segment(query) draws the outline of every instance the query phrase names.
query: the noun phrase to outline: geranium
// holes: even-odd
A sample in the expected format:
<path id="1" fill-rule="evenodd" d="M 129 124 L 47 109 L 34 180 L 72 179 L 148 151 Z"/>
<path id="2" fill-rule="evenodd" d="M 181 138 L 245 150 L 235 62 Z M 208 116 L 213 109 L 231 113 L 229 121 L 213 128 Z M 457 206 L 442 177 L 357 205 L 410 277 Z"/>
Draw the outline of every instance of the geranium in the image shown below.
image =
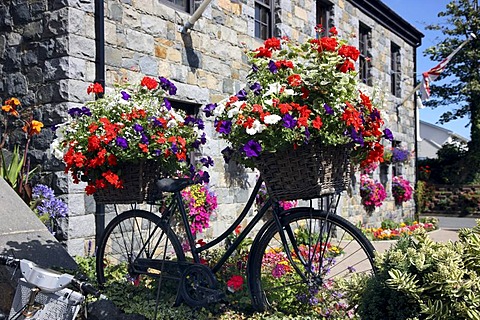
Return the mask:
<path id="1" fill-rule="evenodd" d="M 379 142 L 383 138 L 392 139 L 391 131 L 381 129 L 384 123 L 378 110 L 367 95 L 359 91 L 354 63 L 358 59 L 359 51 L 335 35 L 318 39 L 310 39 L 301 45 L 285 39 L 268 38 L 263 46 L 248 53 L 252 68 L 247 77 L 248 83 L 245 89 L 217 104 L 207 105 L 208 114 L 215 115 L 215 127 L 217 132 L 231 143 L 234 151 L 240 154 L 239 160 L 245 164 L 252 166 L 252 158 L 258 157 L 262 152 L 274 152 L 278 150 L 292 149 L 315 140 L 327 145 L 348 145 L 354 152 L 354 159 L 362 165 L 382 161 L 383 147 Z"/>
<path id="2" fill-rule="evenodd" d="M 233 292 L 241 290 L 243 286 L 244 280 L 242 276 L 238 275 L 233 275 L 227 282 L 227 286 L 230 291 Z"/>
<path id="3" fill-rule="evenodd" d="M 76 107 L 69 110 L 70 119 L 67 123 L 60 125 L 57 131 L 57 138 L 53 145 L 57 156 L 63 159 L 66 165 L 66 172 L 71 171 L 75 183 L 83 180 L 88 182 L 86 189 L 87 195 L 108 187 L 123 188 L 123 180 L 117 166 L 121 163 L 134 162 L 141 160 L 155 160 L 165 174 L 186 174 L 191 169 L 186 156 L 206 142 L 203 123 L 201 119 L 188 115 L 182 110 L 175 110 L 167 98 L 168 94 L 176 94 L 176 86 L 164 77 L 157 78 L 144 77 L 139 85 L 128 84 L 116 86 L 114 91 L 97 100 L 88 102 L 82 107 Z M 90 85 L 87 91 L 98 95 L 104 90 L 100 86 Z"/>
<path id="4" fill-rule="evenodd" d="M 210 190 L 206 184 L 195 184 L 190 186 L 182 191 L 182 197 L 186 205 L 187 212 L 190 217 L 190 227 L 193 234 L 202 233 L 209 225 L 211 215 L 213 214 L 217 207 L 217 196 Z"/>
<path id="5" fill-rule="evenodd" d="M 396 204 L 400 204 L 404 202 L 409 201 L 412 197 L 413 193 L 413 189 L 409 181 L 405 179 L 401 176 L 395 176 L 392 180 L 392 193 Z"/>
<path id="6" fill-rule="evenodd" d="M 362 205 L 363 205 L 367 212 L 374 212 L 375 208 L 381 206 L 387 195 L 384 186 L 379 182 L 371 178 L 367 175 L 362 174 L 360 177 L 360 193 Z"/>

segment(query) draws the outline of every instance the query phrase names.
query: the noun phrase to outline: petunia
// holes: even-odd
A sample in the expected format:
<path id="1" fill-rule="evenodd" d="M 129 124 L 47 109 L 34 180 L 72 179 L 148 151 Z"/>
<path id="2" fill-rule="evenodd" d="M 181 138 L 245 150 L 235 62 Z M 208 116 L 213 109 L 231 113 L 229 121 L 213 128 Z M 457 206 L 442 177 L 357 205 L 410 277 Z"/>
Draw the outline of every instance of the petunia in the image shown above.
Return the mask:
<path id="1" fill-rule="evenodd" d="M 143 126 L 137 123 L 135 124 L 134 124 L 133 128 L 136 132 L 140 132 L 144 131 L 144 130 Z"/>
<path id="2" fill-rule="evenodd" d="M 390 129 L 386 128 L 384 130 L 384 136 L 387 140 L 392 141 L 393 141 L 394 138 L 392 133 Z"/>
<path id="3" fill-rule="evenodd" d="M 232 122 L 228 120 L 224 120 L 219 122 L 217 128 L 217 132 L 227 135 L 230 134 L 232 125 Z"/>
<path id="4" fill-rule="evenodd" d="M 245 153 L 247 157 L 258 157 L 260 154 L 262 150 L 262 149 L 261 145 L 257 142 L 253 140 L 250 140 L 244 145 L 242 149 Z"/>
<path id="5" fill-rule="evenodd" d="M 274 61 L 272 60 L 270 60 L 268 64 L 268 67 L 271 73 L 276 74 L 278 71 L 278 69 Z"/>
<path id="6" fill-rule="evenodd" d="M 213 115 L 213 112 L 217 106 L 217 104 L 215 103 L 210 103 L 212 104 L 207 104 L 204 108 L 203 110 L 207 118 L 208 117 L 209 117 Z"/>
<path id="7" fill-rule="evenodd" d="M 280 116 L 276 115 L 268 115 L 264 117 L 264 123 L 269 124 L 275 124 L 279 122 L 282 118 Z"/>
<path id="8" fill-rule="evenodd" d="M 123 101 L 124 100 L 128 101 L 131 97 L 131 95 L 127 93 L 128 92 L 122 90 L 121 93 Z"/>
<path id="9" fill-rule="evenodd" d="M 169 112 L 172 108 L 170 101 L 166 98 L 164 98 L 164 105 Z"/>
<path id="10" fill-rule="evenodd" d="M 352 128 L 350 135 L 353 141 L 354 142 L 358 144 L 363 147 L 364 145 L 364 139 L 361 132 L 357 132 L 356 130 Z"/>
<path id="11" fill-rule="evenodd" d="M 250 89 L 253 91 L 254 95 L 259 95 L 261 94 L 262 86 L 261 87 L 260 83 L 256 82 L 250 86 Z"/>
<path id="12" fill-rule="evenodd" d="M 324 106 L 324 107 L 326 114 L 331 115 L 335 114 L 334 113 L 334 112 L 333 108 L 329 106 L 329 105 L 325 103 Z"/>
<path id="13" fill-rule="evenodd" d="M 246 90 L 243 89 L 239 91 L 236 95 L 240 102 L 241 101 L 245 101 L 247 98 L 247 94 Z"/>
<path id="14" fill-rule="evenodd" d="M 283 122 L 283 126 L 287 128 L 292 129 L 296 127 L 296 122 L 297 122 L 289 113 L 285 114 L 282 120 Z"/>

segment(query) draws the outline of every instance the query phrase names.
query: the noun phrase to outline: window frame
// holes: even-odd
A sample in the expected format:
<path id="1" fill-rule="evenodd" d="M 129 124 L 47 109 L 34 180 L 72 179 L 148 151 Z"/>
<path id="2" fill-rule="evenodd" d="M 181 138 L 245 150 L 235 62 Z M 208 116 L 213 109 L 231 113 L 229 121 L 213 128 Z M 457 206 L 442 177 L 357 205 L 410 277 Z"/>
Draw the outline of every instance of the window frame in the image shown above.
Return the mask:
<path id="1" fill-rule="evenodd" d="M 274 0 L 267 0 L 262 1 L 258 0 L 255 0 L 254 5 L 254 36 L 259 39 L 265 40 L 274 36 Z M 267 21 L 264 21 L 257 19 L 257 8 L 263 9 L 267 11 L 268 16 Z M 263 37 L 260 26 L 264 26 L 266 28 L 267 32 L 264 39 Z M 264 3 L 268 1 L 268 4 Z"/>
<path id="2" fill-rule="evenodd" d="M 390 68 L 391 78 L 390 76 L 391 84 L 391 94 L 397 97 L 401 96 L 401 54 L 400 50 L 402 49 L 397 44 L 392 41 L 391 44 L 390 65 L 391 64 Z"/>
<path id="3" fill-rule="evenodd" d="M 185 6 L 178 5 L 178 4 L 171 0 L 160 0 L 160 2 L 168 6 L 185 12 L 191 14 L 193 14 L 195 10 L 195 0 L 184 0 L 185 2 Z"/>
<path id="4" fill-rule="evenodd" d="M 321 24 L 323 28 L 323 32 L 317 32 L 317 38 L 328 36 L 328 31 L 334 26 L 333 19 L 333 5 L 331 2 L 323 0 L 316 0 L 316 25 Z M 325 20 L 325 23 L 321 22 Z"/>
<path id="5" fill-rule="evenodd" d="M 372 29 L 365 24 L 360 22 L 358 36 L 359 40 L 359 44 L 358 48 L 360 52 L 359 61 L 359 76 L 361 82 L 367 85 L 372 86 L 371 68 L 370 55 L 371 47 L 371 35 Z"/>

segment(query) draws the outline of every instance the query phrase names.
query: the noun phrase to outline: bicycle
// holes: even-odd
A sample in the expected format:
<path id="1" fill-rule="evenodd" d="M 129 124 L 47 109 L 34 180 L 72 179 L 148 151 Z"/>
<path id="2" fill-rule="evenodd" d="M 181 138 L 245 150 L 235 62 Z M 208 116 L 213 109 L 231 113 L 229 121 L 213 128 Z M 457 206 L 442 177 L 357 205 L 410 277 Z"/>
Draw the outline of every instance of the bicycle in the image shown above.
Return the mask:
<path id="1" fill-rule="evenodd" d="M 101 296 L 100 292 L 89 283 L 80 279 L 75 278 L 73 275 L 58 272 L 40 267 L 31 261 L 24 259 L 17 259 L 8 255 L 0 255 L 0 264 L 17 269 L 21 271 L 21 277 L 18 282 L 8 320 L 26 319 L 39 320 L 71 320 L 75 319 L 81 308 L 86 295 L 92 295 L 98 298 Z M 69 289 L 70 285 L 73 289 Z"/>
<path id="2" fill-rule="evenodd" d="M 118 214 L 107 226 L 98 244 L 96 266 L 98 284 L 106 286 L 120 274 L 122 281 L 138 285 L 147 276 L 159 279 L 159 291 L 163 281 L 172 280 L 173 287 L 177 286 L 175 305 L 184 302 L 193 307 L 203 306 L 225 299 L 225 292 L 220 289 L 215 275 L 232 255 L 246 237 L 265 216 L 270 207 L 274 212 L 256 234 L 250 249 L 246 266 L 247 282 L 253 307 L 260 311 L 278 307 L 282 299 L 305 302 L 310 298 L 329 295 L 329 299 L 337 299 L 338 306 L 342 306 L 344 298 L 334 290 L 336 279 L 356 273 L 373 273 L 374 250 L 372 245 L 356 226 L 335 214 L 340 197 L 337 193 L 319 198 L 320 209 L 315 209 L 311 199 L 308 206 L 283 210 L 276 201 L 269 199 L 230 245 L 216 263 L 211 268 L 201 263 L 201 253 L 223 242 L 243 221 L 252 207 L 263 181 L 259 178 L 240 216 L 220 236 L 199 247 L 191 231 L 187 213 L 182 198 L 181 191 L 196 182 L 188 178 L 165 178 L 157 181 L 156 185 L 161 192 L 173 194 L 169 202 L 159 206 L 159 215 L 150 211 L 133 208 Z M 183 225 L 187 243 L 180 240 L 178 225 Z M 285 292 L 291 292 L 291 296 L 285 297 Z"/>

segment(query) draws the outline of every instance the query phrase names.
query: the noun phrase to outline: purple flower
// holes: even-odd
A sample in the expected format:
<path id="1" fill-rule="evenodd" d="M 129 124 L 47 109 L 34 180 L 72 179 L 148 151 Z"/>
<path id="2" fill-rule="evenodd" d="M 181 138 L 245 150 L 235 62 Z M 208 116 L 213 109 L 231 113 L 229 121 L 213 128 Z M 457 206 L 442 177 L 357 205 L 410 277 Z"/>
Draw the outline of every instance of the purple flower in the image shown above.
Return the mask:
<path id="1" fill-rule="evenodd" d="M 81 109 L 82 114 L 87 116 L 91 116 L 92 114 L 90 109 L 85 106 L 84 105 Z"/>
<path id="2" fill-rule="evenodd" d="M 170 148 L 173 153 L 176 154 L 178 152 L 178 148 L 176 144 L 177 143 L 172 143 L 172 144 L 171 148 Z"/>
<path id="3" fill-rule="evenodd" d="M 142 132 L 141 135 L 141 142 L 144 144 L 149 144 L 149 140 L 147 135 L 146 134 Z"/>
<path id="4" fill-rule="evenodd" d="M 195 118 L 193 116 L 189 115 L 187 115 L 184 121 L 184 125 L 188 125 L 196 123 L 195 122 Z"/>
<path id="5" fill-rule="evenodd" d="M 390 129 L 386 128 L 385 130 L 384 128 L 384 136 L 387 140 L 392 141 L 393 141 L 394 138 L 392 133 Z"/>
<path id="6" fill-rule="evenodd" d="M 351 133 L 350 135 L 353 141 L 358 144 L 362 146 L 364 146 L 364 139 L 361 133 L 362 132 L 357 132 L 356 130 L 352 128 Z"/>
<path id="7" fill-rule="evenodd" d="M 258 157 L 260 154 L 262 150 L 262 149 L 261 145 L 257 142 L 253 140 L 250 140 L 244 145 L 242 149 L 246 154 L 247 157 Z"/>
<path id="8" fill-rule="evenodd" d="M 208 168 L 209 167 L 213 166 L 214 164 L 214 162 L 212 158 L 208 156 L 209 157 L 203 158 L 201 158 L 200 161 L 204 166 Z"/>
<path id="9" fill-rule="evenodd" d="M 167 110 L 170 111 L 172 107 L 170 101 L 166 98 L 164 98 L 164 104 Z"/>
<path id="10" fill-rule="evenodd" d="M 283 126 L 287 128 L 291 129 L 295 128 L 297 121 L 288 113 L 286 114 L 285 114 L 282 120 L 283 120 Z"/>
<path id="11" fill-rule="evenodd" d="M 207 104 L 204 108 L 203 110 L 207 118 L 208 117 L 209 117 L 213 115 L 213 113 L 214 109 L 218 106 L 217 105 L 216 103 L 210 103 L 212 104 Z"/>
<path id="12" fill-rule="evenodd" d="M 258 65 L 257 67 L 254 63 L 252 66 L 252 72 L 255 73 L 259 71 Z"/>
<path id="13" fill-rule="evenodd" d="M 126 100 L 127 102 L 131 97 L 127 92 L 123 91 L 121 91 L 122 99 Z"/>
<path id="14" fill-rule="evenodd" d="M 220 122 L 220 126 L 218 132 L 226 135 L 230 134 L 232 125 L 232 122 L 228 120 L 225 120 Z"/>
<path id="15" fill-rule="evenodd" d="M 270 60 L 268 64 L 268 67 L 271 73 L 276 74 L 278 71 L 278 69 L 274 61 L 272 60 Z"/>
<path id="16" fill-rule="evenodd" d="M 236 95 L 237 98 L 241 101 L 245 101 L 247 98 L 247 94 L 246 90 L 243 89 L 239 91 Z"/>
<path id="17" fill-rule="evenodd" d="M 257 82 L 256 82 L 250 86 L 250 89 L 253 91 L 254 95 L 260 95 L 261 93 L 262 88 L 260 84 Z"/>
<path id="18" fill-rule="evenodd" d="M 280 264 L 277 264 L 271 272 L 273 277 L 277 279 L 280 278 L 286 273 L 285 266 Z"/>
<path id="19" fill-rule="evenodd" d="M 118 136 L 117 137 L 115 141 L 116 145 L 122 148 L 123 149 L 127 149 L 128 147 L 128 142 L 124 137 Z"/>
<path id="20" fill-rule="evenodd" d="M 310 138 L 310 134 L 311 135 L 308 129 L 308 127 L 305 127 L 305 134 L 306 138 L 306 142 L 307 144 Z"/>
<path id="21" fill-rule="evenodd" d="M 91 112 L 90 109 L 84 106 L 85 107 L 80 108 L 76 107 L 69 109 L 68 114 L 73 117 L 79 117 L 83 115 L 90 116 L 91 116 Z"/>
<path id="22" fill-rule="evenodd" d="M 374 109 L 370 115 L 370 119 L 373 121 L 375 121 L 381 118 L 380 113 L 378 109 Z"/>
<path id="23" fill-rule="evenodd" d="M 205 126 L 203 120 L 199 118 L 198 118 L 194 120 L 196 121 L 195 122 L 199 129 L 202 130 L 206 127 Z"/>
<path id="24" fill-rule="evenodd" d="M 177 91 L 177 89 L 175 85 L 165 77 L 159 77 L 161 87 L 163 88 L 161 89 L 168 91 L 169 94 L 171 95 L 175 95 Z"/>
<path id="25" fill-rule="evenodd" d="M 203 132 L 201 137 L 200 140 L 200 141 L 203 146 L 204 143 L 205 145 L 207 141 L 206 137 L 206 134 L 207 133 Z"/>
<path id="26" fill-rule="evenodd" d="M 37 184 L 32 190 L 32 195 L 33 199 L 43 198 L 48 199 L 54 198 L 54 192 L 51 188 L 47 186 L 42 184 Z"/>
<path id="27" fill-rule="evenodd" d="M 134 123 L 133 129 L 137 132 L 142 132 L 144 130 L 143 126 L 137 123 L 135 125 Z"/>
<path id="28" fill-rule="evenodd" d="M 331 115 L 335 114 L 334 113 L 333 107 L 332 109 L 329 105 L 325 103 L 324 106 L 324 107 L 326 114 Z"/>

